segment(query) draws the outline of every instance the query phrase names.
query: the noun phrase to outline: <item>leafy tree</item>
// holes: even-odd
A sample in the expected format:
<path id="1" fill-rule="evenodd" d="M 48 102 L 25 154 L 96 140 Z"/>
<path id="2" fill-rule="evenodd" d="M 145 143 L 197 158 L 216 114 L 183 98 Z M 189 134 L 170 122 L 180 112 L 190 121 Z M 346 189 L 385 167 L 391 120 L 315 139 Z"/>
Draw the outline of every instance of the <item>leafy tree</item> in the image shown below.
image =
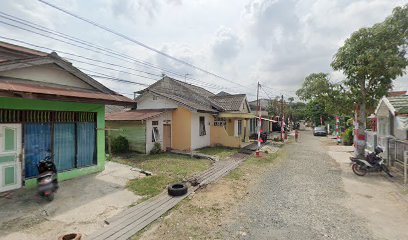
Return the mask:
<path id="1" fill-rule="evenodd" d="M 328 78 L 328 74 L 324 73 L 313 73 L 306 77 L 300 89 L 296 91 L 296 95 L 302 100 L 308 101 L 313 100 L 322 100 L 325 98 L 327 98 L 330 93 L 331 84 Z"/>
<path id="2" fill-rule="evenodd" d="M 379 99 L 383 96 L 391 89 L 393 80 L 399 76 L 403 75 L 408 64 L 406 56 L 406 52 L 408 41 L 408 4 L 403 7 L 398 7 L 393 10 L 393 15 L 387 18 L 384 22 L 377 24 L 370 28 L 363 28 L 353 33 L 345 42 L 335 55 L 331 65 L 334 70 L 341 70 L 347 78 L 344 83 L 348 88 L 355 101 L 359 105 L 358 134 L 363 137 L 366 125 L 366 108 L 373 108 Z M 364 155 L 365 141 L 359 141 L 357 145 L 359 158 Z"/>
<path id="3" fill-rule="evenodd" d="M 324 103 L 317 100 L 311 100 L 313 101 L 309 101 L 307 105 L 306 104 L 305 113 L 306 117 L 316 126 L 321 125 L 320 117 L 321 118 L 322 116 L 323 120 L 324 121 L 325 121 L 329 119 L 329 115 L 325 110 L 325 108 Z"/>
<path id="4" fill-rule="evenodd" d="M 295 122 L 306 119 L 306 104 L 302 102 L 292 102 L 294 103 L 290 103 L 290 107 L 288 113 L 288 114 Z"/>
<path id="5" fill-rule="evenodd" d="M 280 115 L 281 111 L 282 103 L 281 105 L 280 97 L 278 96 L 276 96 L 275 99 L 273 99 L 270 101 L 267 109 L 269 117 L 270 116 L 276 116 Z"/>
<path id="6" fill-rule="evenodd" d="M 301 88 L 297 90 L 296 94 L 298 95 L 301 100 L 310 101 L 315 101 L 322 102 L 325 107 L 325 111 L 331 114 L 338 114 L 342 115 L 346 114 L 350 114 L 352 108 L 352 104 L 351 99 L 348 92 L 342 85 L 330 82 L 329 75 L 325 73 L 313 73 L 306 77 L 303 83 Z"/>

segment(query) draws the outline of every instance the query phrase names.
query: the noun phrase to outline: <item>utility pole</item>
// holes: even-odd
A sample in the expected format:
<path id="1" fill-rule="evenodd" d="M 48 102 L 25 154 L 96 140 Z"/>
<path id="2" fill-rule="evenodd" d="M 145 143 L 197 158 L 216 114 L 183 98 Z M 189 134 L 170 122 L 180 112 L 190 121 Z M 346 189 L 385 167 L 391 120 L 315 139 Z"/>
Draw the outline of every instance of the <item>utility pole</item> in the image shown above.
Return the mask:
<path id="1" fill-rule="evenodd" d="M 280 137 L 283 142 L 284 138 L 283 140 L 284 127 L 284 123 L 283 108 L 284 97 L 285 96 L 281 95 L 281 130 Z"/>
<path id="2" fill-rule="evenodd" d="M 260 142 L 261 144 L 260 140 L 261 126 L 261 113 L 260 108 L 259 93 L 260 85 L 258 81 L 257 86 L 257 110 L 256 114 L 258 117 L 258 137 L 257 148 L 256 155 L 259 156 Z"/>

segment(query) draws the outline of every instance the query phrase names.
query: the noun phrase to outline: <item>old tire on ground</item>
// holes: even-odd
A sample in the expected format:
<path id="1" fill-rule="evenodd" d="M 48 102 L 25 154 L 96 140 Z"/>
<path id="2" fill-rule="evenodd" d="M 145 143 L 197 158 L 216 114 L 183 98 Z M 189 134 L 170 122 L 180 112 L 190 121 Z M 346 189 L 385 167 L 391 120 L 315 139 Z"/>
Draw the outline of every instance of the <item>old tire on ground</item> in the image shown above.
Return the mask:
<path id="1" fill-rule="evenodd" d="M 80 240 L 82 237 L 81 233 L 71 233 L 69 234 L 65 234 L 59 237 L 58 240 Z"/>
<path id="2" fill-rule="evenodd" d="M 352 169 L 355 174 L 359 176 L 363 176 L 366 175 L 367 171 L 367 169 L 362 167 L 361 165 L 355 163 L 352 165 Z"/>
<path id="3" fill-rule="evenodd" d="M 168 194 L 171 196 L 181 196 L 186 194 L 188 189 L 186 184 L 182 183 L 176 183 L 168 186 Z"/>

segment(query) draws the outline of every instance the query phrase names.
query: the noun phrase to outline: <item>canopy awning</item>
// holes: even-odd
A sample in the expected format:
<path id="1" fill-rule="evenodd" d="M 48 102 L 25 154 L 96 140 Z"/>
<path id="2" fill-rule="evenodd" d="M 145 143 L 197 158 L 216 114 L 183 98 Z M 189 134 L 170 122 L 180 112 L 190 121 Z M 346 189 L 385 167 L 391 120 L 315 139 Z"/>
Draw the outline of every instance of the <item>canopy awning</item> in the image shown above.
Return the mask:
<path id="1" fill-rule="evenodd" d="M 219 114 L 218 117 L 223 118 L 237 118 L 250 119 L 255 118 L 255 115 L 251 113 L 227 113 L 223 112 Z"/>
<path id="2" fill-rule="evenodd" d="M 279 121 L 274 120 L 261 117 L 262 120 L 267 121 L 274 122 L 275 123 Z M 258 118 L 259 120 L 259 117 L 255 117 Z"/>

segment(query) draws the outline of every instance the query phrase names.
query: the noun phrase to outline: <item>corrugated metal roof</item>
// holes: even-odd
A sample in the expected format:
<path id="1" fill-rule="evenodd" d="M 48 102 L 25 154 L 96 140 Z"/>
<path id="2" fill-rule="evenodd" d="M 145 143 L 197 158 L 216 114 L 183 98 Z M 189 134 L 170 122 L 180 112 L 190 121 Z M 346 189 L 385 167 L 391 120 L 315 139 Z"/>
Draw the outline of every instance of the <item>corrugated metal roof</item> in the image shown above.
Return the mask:
<path id="1" fill-rule="evenodd" d="M 137 121 L 144 120 L 158 116 L 164 112 L 164 110 L 131 110 L 133 111 L 117 112 L 105 115 L 105 120 L 108 121 Z"/>
<path id="2" fill-rule="evenodd" d="M 408 95 L 400 95 L 402 96 L 390 97 L 387 98 L 390 103 L 394 108 L 397 114 L 408 114 Z"/>
<path id="3" fill-rule="evenodd" d="M 45 95 L 55 97 L 55 100 L 58 100 L 58 97 L 63 97 L 75 99 L 80 99 L 85 102 L 93 100 L 99 102 L 104 103 L 124 105 L 133 104 L 134 101 L 124 96 L 116 94 L 110 94 L 98 92 L 90 91 L 86 91 L 74 89 L 64 88 L 59 88 L 46 86 L 39 84 L 34 84 L 18 83 L 11 81 L 0 81 L 0 91 L 6 92 L 19 93 L 28 93 L 40 95 Z"/>

